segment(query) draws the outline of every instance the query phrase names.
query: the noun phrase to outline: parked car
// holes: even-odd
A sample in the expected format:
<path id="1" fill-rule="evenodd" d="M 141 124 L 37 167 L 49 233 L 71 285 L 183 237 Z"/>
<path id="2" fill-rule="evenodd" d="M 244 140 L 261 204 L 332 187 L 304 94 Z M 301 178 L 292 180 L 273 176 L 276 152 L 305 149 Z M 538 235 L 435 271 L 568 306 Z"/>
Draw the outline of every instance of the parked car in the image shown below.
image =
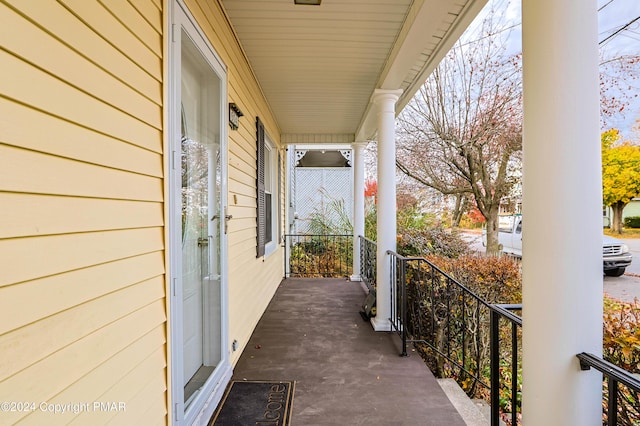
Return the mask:
<path id="1" fill-rule="evenodd" d="M 632 256 L 627 245 L 623 242 L 617 239 L 605 235 L 603 238 L 603 261 L 604 273 L 608 276 L 612 276 L 616 277 L 624 274 L 626 267 L 630 265 L 632 260 Z"/>
<path id="2" fill-rule="evenodd" d="M 623 275 L 627 266 L 631 265 L 632 257 L 629 248 L 624 242 L 609 236 L 603 235 L 603 271 L 605 275 L 616 277 Z M 500 246 L 503 253 L 520 258 L 522 257 L 522 228 L 523 220 L 521 215 L 513 215 L 502 220 L 500 224 L 499 233 L 498 237 Z M 486 230 L 483 230 L 483 245 L 486 245 Z"/>

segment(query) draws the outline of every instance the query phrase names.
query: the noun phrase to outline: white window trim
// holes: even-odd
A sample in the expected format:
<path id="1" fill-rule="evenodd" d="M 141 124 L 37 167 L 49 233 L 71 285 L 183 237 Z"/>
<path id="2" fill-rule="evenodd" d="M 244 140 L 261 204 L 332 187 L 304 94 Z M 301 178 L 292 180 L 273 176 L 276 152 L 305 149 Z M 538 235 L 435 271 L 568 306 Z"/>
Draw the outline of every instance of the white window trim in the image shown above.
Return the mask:
<path id="1" fill-rule="evenodd" d="M 265 243 L 265 257 L 277 250 L 279 237 L 277 224 L 279 219 L 278 204 L 279 191 L 277 175 L 278 166 L 277 168 L 278 154 L 275 145 L 271 140 L 268 135 L 265 134 L 265 152 L 269 150 L 269 162 L 268 166 L 265 157 L 265 168 L 268 169 L 269 174 L 265 169 L 265 193 L 267 185 L 266 180 L 269 179 L 271 191 L 271 205 L 265 207 L 271 209 L 271 230 L 272 240 Z"/>

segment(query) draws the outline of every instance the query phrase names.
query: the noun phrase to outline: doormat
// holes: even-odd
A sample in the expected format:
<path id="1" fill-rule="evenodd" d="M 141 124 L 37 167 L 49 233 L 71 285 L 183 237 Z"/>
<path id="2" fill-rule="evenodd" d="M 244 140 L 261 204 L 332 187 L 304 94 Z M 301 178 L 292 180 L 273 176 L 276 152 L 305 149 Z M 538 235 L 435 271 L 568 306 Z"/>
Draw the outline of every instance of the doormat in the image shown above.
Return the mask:
<path id="1" fill-rule="evenodd" d="M 290 424 L 295 386 L 295 381 L 275 381 L 271 382 L 261 381 L 231 381 L 220 404 L 209 423 L 210 426 L 244 426 L 253 425 L 276 426 L 286 426 Z"/>

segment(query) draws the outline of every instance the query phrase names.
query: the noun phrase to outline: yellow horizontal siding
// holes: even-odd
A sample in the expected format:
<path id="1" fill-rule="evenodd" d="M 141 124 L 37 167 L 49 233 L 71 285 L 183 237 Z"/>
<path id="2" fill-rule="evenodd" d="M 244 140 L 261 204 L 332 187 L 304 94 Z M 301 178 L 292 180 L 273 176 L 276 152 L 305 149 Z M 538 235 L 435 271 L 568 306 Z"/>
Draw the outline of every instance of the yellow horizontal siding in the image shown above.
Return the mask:
<path id="1" fill-rule="evenodd" d="M 239 182 L 234 174 L 236 171 L 231 169 L 229 172 L 229 177 L 228 192 L 231 194 L 236 194 L 240 196 L 238 200 L 246 200 L 250 197 L 256 200 L 256 189 L 255 184 L 251 185 Z"/>
<path id="2" fill-rule="evenodd" d="M 4 158 L 3 165 L 0 169 L 0 180 L 5 191 L 63 195 L 151 201 L 163 201 L 163 183 L 161 179 L 144 175 L 103 167 L 14 147 L 0 144 L 0 158 Z"/>
<path id="3" fill-rule="evenodd" d="M 164 245 L 162 228 L 143 228 L 137 229 L 60 235 L 52 236 L 0 240 L 0 258 L 6 260 L 0 280 L 0 286 L 21 282 L 116 260 L 163 250 Z"/>
<path id="4" fill-rule="evenodd" d="M 162 71 L 161 50 L 153 51 L 146 46 L 127 28 L 120 22 L 101 4 L 97 2 L 82 0 L 59 0 L 62 4 L 70 10 L 89 27 L 90 27 L 98 34 L 115 46 L 127 57 L 136 63 L 148 73 L 158 80 L 162 80 Z"/>
<path id="5" fill-rule="evenodd" d="M 60 350 L 12 376 L 0 383 L 0 401 L 47 401 L 61 392 L 71 384 L 77 381 L 91 372 L 99 365 L 105 362 L 166 321 L 165 312 L 165 304 L 164 300 L 159 300 L 122 318 L 98 330 L 75 343 Z M 11 424 L 23 417 L 25 413 L 3 413 L 3 420 Z"/>
<path id="6" fill-rule="evenodd" d="M 160 27 L 156 28 L 137 11 L 134 5 L 126 0 L 100 0 L 100 4 L 104 7 L 130 31 L 137 38 L 151 51 L 159 57 L 163 49 L 162 42 L 162 32 Z M 151 11 L 149 14 L 159 14 L 159 9 Z"/>
<path id="7" fill-rule="evenodd" d="M 0 227 L 0 239 L 31 236 L 124 229 L 153 226 L 158 227 L 164 225 L 163 212 L 163 204 L 159 202 L 130 201 L 93 198 L 63 197 L 17 193 L 0 192 L 0 223 L 16 224 L 12 227 Z M 73 215 L 68 214 L 73 211 Z"/>
<path id="8" fill-rule="evenodd" d="M 136 341 L 101 364 L 54 397 L 47 401 L 52 404 L 65 404 L 72 401 L 83 402 L 104 401 L 105 389 L 111 389 L 117 385 L 135 369 L 142 364 L 148 364 L 158 372 L 163 370 L 166 363 L 164 357 L 158 357 L 157 352 L 164 353 L 165 337 L 164 327 L 161 325 L 156 327 Z M 38 426 L 44 424 L 51 424 L 51 414 L 44 412 L 36 412 L 24 418 L 19 424 Z M 70 412 L 59 414 L 54 418 L 62 424 L 69 424 L 77 414 Z M 157 412 L 150 412 L 150 420 L 158 417 L 162 418 L 162 413 L 166 411 L 166 402 L 163 397 L 163 403 L 157 407 Z M 80 414 L 77 419 L 85 424 L 97 424 L 90 415 Z M 163 396 L 163 392 L 156 392 L 157 395 Z M 142 423 L 130 422 L 129 424 L 148 424 Z M 119 397 L 114 401 L 120 401 Z"/>
<path id="9" fill-rule="evenodd" d="M 81 304 L 152 278 L 159 273 L 158 266 L 163 260 L 163 253 L 159 251 L 143 255 L 131 257 L 90 267 L 87 267 L 26 282 L 22 284 L 0 287 L 0 310 L 3 316 L 3 320 L 0 324 L 0 335 Z"/>
<path id="10" fill-rule="evenodd" d="M 132 91 L 130 87 L 93 63 L 89 62 L 79 54 L 67 46 L 61 44 L 42 29 L 34 29 L 32 23 L 6 6 L 0 4 L 0 20 L 6 28 L 2 29 L 13 34 L 30 33 L 30 37 L 7 37 L 2 47 L 27 62 L 52 74 L 58 78 L 95 97 L 117 108 L 130 114 L 134 114 L 148 124 L 157 128 L 161 127 L 162 112 L 160 106 L 137 92 Z M 90 5 L 94 2 L 85 2 Z"/>
<path id="11" fill-rule="evenodd" d="M 150 73 L 122 53 L 117 47 L 110 43 L 110 38 L 101 36 L 58 2 L 52 1 L 39 1 L 5 0 L 10 6 L 31 20 L 61 42 L 69 46 L 94 63 L 128 84 L 132 89 L 138 91 L 158 104 L 162 105 L 162 83 Z M 7 36 L 16 37 L 15 33 Z M 110 134 L 109 129 L 105 133 Z"/>
<path id="12" fill-rule="evenodd" d="M 35 1 L 7 0 L 0 3 L 0 61 L 2 68 L 0 83 L 0 224 L 0 260 L 0 400 L 60 403 L 103 401 L 125 402 L 127 412 L 85 417 L 76 413 L 1 413 L 0 424 L 68 424 L 76 420 L 83 424 L 100 424 L 104 419 L 123 424 L 136 424 L 146 412 L 150 425 L 167 422 L 167 310 L 165 266 L 163 122 L 163 21 L 161 4 L 146 0 L 45 0 Z"/>
<path id="13" fill-rule="evenodd" d="M 162 33 L 162 0 L 129 0 L 132 5 L 144 18 L 157 32 Z"/>
<path id="14" fill-rule="evenodd" d="M 256 211 L 256 207 L 251 204 L 253 200 L 247 202 L 247 204 L 243 204 L 239 206 L 234 206 L 229 209 L 233 212 L 233 218 L 237 220 L 244 220 L 248 219 L 249 220 L 253 219 L 255 222 Z M 251 226 L 250 222 L 243 225 L 245 226 L 239 224 L 236 226 L 241 227 L 249 227 Z"/>
<path id="15" fill-rule="evenodd" d="M 16 371 L 20 371 L 61 349 L 80 340 L 94 331 L 151 303 L 164 297 L 164 279 L 160 276 L 131 286 L 116 292 L 108 294 L 91 301 L 30 324 L 12 332 L 0 336 L 0 347 L 3 347 L 3 355 L 0 361 L 0 382 Z"/>
<path id="16" fill-rule="evenodd" d="M 236 169 L 232 169 L 233 173 L 232 174 L 234 184 L 238 186 L 238 191 L 231 190 L 231 192 L 249 195 L 249 194 L 253 195 L 254 200 L 255 198 L 255 191 L 256 181 L 255 177 L 247 174 L 240 170 Z"/>
<path id="17" fill-rule="evenodd" d="M 156 177 L 163 177 L 162 157 L 160 153 L 135 145 L 136 140 L 125 143 L 112 137 L 91 130 L 70 122 L 4 98 L 0 98 L 0 143 L 19 147 L 94 164 Z"/>
<path id="18" fill-rule="evenodd" d="M 154 151 L 161 152 L 161 131 L 134 117 L 86 94 L 86 93 L 72 86 L 18 58 L 0 49 L 0 61 L 3 67 L 3 77 L 0 81 L 0 92 L 7 97 L 70 121 L 105 134 L 109 134 L 124 141 L 135 140 L 137 144 Z"/>
<path id="19" fill-rule="evenodd" d="M 126 411 L 121 413 L 108 412 L 100 412 L 95 415 L 85 415 L 84 419 L 80 417 L 70 424 L 82 425 L 87 424 L 86 420 L 99 424 L 110 422 L 114 424 L 125 425 L 153 425 L 165 420 L 166 408 L 159 410 L 146 419 L 142 417 L 150 406 L 159 405 L 166 390 L 166 384 L 157 373 L 159 368 L 165 365 L 165 354 L 157 350 L 151 357 L 140 364 L 116 385 L 99 398 L 103 400 L 110 401 L 127 400 Z"/>

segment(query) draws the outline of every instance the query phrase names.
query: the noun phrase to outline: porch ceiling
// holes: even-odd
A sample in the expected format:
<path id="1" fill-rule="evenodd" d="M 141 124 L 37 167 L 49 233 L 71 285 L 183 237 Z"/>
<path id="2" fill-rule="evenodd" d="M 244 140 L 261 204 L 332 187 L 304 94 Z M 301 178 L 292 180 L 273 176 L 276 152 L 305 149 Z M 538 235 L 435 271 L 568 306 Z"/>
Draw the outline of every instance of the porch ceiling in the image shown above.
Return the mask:
<path id="1" fill-rule="evenodd" d="M 395 111 L 402 109 L 486 2 L 486 0 L 323 0 L 320 6 L 295 5 L 293 0 L 221 0 L 279 126 L 283 143 L 340 143 L 371 139 L 375 134 L 375 117 L 371 108 L 371 98 L 375 89 L 404 89 Z"/>

